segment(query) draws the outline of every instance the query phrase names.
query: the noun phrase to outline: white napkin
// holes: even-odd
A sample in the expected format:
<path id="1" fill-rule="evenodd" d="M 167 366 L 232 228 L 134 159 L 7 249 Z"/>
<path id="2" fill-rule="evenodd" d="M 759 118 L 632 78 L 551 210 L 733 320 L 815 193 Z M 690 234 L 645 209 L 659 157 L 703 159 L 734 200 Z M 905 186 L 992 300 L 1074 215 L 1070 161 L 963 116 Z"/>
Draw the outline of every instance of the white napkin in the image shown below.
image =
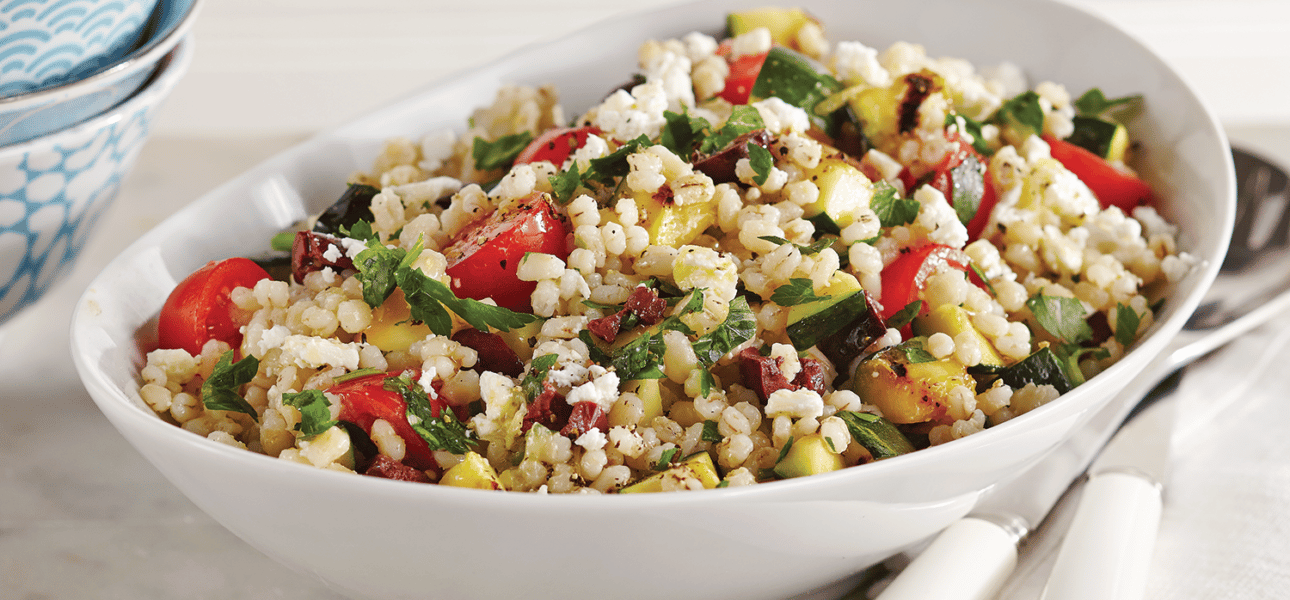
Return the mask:
<path id="1" fill-rule="evenodd" d="M 1290 597 L 1290 314 L 1237 340 L 1189 369 L 1176 393 L 1182 394 L 1179 420 L 1174 439 L 1174 466 L 1166 487 L 1163 518 L 1149 577 L 1146 599 L 1231 599 L 1252 600 Z M 1043 529 L 1025 547 L 1015 576 L 999 595 L 999 600 L 1031 600 L 1039 598 L 1079 492 L 1068 495 Z"/>

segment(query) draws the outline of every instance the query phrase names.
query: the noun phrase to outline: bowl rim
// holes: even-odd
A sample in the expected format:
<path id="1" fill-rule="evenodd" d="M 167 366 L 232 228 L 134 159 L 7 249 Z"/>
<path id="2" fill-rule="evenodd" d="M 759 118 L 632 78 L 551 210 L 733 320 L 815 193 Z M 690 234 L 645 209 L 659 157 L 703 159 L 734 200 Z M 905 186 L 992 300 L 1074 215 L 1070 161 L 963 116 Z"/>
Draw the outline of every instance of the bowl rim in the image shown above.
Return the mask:
<path id="1" fill-rule="evenodd" d="M 197 452 L 222 457 L 248 467 L 269 469 L 275 476 L 324 485 L 363 486 L 400 497 L 489 504 L 500 508 L 520 506 L 527 510 L 565 511 L 571 506 L 596 510 L 704 504 L 734 499 L 758 501 L 784 497 L 777 492 L 823 486 L 836 479 L 907 468 L 910 463 L 939 461 L 946 452 L 965 453 L 966 448 L 992 445 L 998 437 L 1059 409 L 1072 414 L 1106 406 L 1071 402 L 1047 404 L 1045 410 L 1025 414 L 949 444 L 924 448 L 917 452 L 838 471 L 744 486 L 706 490 L 699 494 L 599 494 L 619 498 L 611 501 L 589 501 L 577 498 L 578 494 L 493 493 L 486 490 L 463 489 L 362 477 L 357 484 L 350 473 L 317 474 L 326 469 L 306 468 L 269 456 L 225 445 L 194 435 L 145 411 L 90 361 L 84 350 L 86 310 L 101 274 L 89 286 L 74 311 L 71 324 L 72 356 L 82 379 L 97 405 L 116 422 L 119 417 L 144 428 L 148 435 L 161 435 Z M 498 59 L 439 78 L 392 102 L 387 103 L 335 127 L 331 127 L 266 160 L 194 200 L 190 205 L 219 203 L 225 190 L 293 165 L 292 160 L 313 144 L 351 138 L 376 115 L 417 101 L 432 90 L 446 87 L 554 42 L 543 40 L 524 46 Z M 1217 258 L 1198 265 L 1196 290 L 1176 305 L 1169 319 L 1154 322 L 1152 330 L 1130 350 L 1149 357 L 1137 369 L 1156 359 L 1195 310 L 1218 271 L 1227 248 L 1235 216 L 1236 183 L 1233 162 L 1228 151 L 1223 174 L 1225 179 Z M 1140 38 L 1099 13 L 1066 0 L 1032 0 L 1080 14 L 1114 31 L 1142 50 L 1162 72 L 1180 81 L 1205 118 L 1204 126 L 1215 133 L 1221 146 L 1231 147 L 1215 113 L 1194 87 Z M 570 34 L 574 35 L 645 14 L 653 14 L 706 4 L 706 0 L 688 2 L 601 19 Z M 104 267 L 104 274 L 129 258 L 137 257 L 170 221 L 173 215 L 139 238 Z M 1133 376 L 1127 361 L 1122 359 L 1098 375 L 1103 379 Z M 571 496 L 567 498 L 528 498 L 534 496 Z"/>
<path id="2" fill-rule="evenodd" d="M 194 42 L 192 36 L 180 35 L 174 41 L 173 48 L 169 48 L 154 64 L 157 68 L 137 90 L 120 103 L 90 119 L 22 142 L 0 146 L 0 161 L 12 155 L 21 155 L 61 144 L 65 139 L 75 137 L 90 129 L 96 131 L 124 118 L 145 96 L 150 96 L 173 87 L 187 69 L 192 57 Z"/>
<path id="3" fill-rule="evenodd" d="M 193 25 L 200 6 L 204 4 L 205 0 L 191 0 L 188 8 L 171 28 L 161 31 L 151 31 L 148 39 L 140 46 L 112 64 L 85 77 L 50 87 L 42 87 L 28 92 L 0 98 L 0 113 L 23 110 L 50 103 L 60 102 L 87 95 L 118 82 L 135 73 L 153 66 L 174 48 Z M 144 31 L 148 31 L 156 14 L 176 0 L 160 0 L 146 22 Z"/>

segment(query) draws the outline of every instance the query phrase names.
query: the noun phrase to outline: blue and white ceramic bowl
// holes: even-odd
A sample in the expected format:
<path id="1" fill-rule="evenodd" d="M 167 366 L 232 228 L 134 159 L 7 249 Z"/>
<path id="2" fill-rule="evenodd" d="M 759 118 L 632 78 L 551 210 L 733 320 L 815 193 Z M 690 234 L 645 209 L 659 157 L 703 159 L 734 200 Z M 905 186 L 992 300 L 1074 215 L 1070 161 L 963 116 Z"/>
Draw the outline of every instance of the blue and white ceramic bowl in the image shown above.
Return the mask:
<path id="1" fill-rule="evenodd" d="M 83 78 L 119 61 L 139 45 L 158 0 L 0 0 L 0 97 L 25 93 Z"/>
<path id="2" fill-rule="evenodd" d="M 137 94 L 110 111 L 76 127 L 20 144 L 0 149 L 0 324 L 41 297 L 73 264 L 100 215 L 110 205 L 143 146 L 156 112 L 190 65 L 193 43 L 186 37 L 158 63 L 156 74 Z"/>
<path id="3" fill-rule="evenodd" d="M 174 49 L 195 20 L 199 0 L 155 0 L 157 6 L 152 10 L 143 38 L 130 46 L 124 54 L 115 57 L 115 63 L 95 68 L 94 74 L 78 73 L 87 76 L 30 92 L 9 96 L 0 93 L 0 146 L 16 144 L 75 125 L 112 108 L 136 92 L 155 71 L 160 60 Z M 14 58 L 26 55 L 12 43 L 6 46 L 6 41 L 22 37 L 22 32 L 13 33 L 15 25 L 6 24 L 11 10 L 23 13 L 50 2 L 43 0 L 0 0 L 0 61 L 0 82 L 4 81 L 4 69 L 19 69 L 23 64 Z"/>

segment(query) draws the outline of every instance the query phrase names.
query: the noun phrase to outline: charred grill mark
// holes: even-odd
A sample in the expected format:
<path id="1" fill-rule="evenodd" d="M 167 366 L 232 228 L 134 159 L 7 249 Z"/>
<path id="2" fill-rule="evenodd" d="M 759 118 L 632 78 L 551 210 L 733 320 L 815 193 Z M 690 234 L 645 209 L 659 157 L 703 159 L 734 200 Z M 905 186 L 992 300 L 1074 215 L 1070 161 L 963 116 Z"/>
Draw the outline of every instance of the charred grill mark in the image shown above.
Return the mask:
<path id="1" fill-rule="evenodd" d="M 934 90 L 934 81 L 929 77 L 920 73 L 911 73 L 905 77 L 906 85 L 906 92 L 899 108 L 899 132 L 903 134 L 914 130 L 918 124 L 918 110 L 922 103 Z"/>
<path id="2" fill-rule="evenodd" d="M 670 185 L 665 183 L 651 196 L 654 200 L 665 206 L 669 206 L 674 204 L 674 193 Z"/>

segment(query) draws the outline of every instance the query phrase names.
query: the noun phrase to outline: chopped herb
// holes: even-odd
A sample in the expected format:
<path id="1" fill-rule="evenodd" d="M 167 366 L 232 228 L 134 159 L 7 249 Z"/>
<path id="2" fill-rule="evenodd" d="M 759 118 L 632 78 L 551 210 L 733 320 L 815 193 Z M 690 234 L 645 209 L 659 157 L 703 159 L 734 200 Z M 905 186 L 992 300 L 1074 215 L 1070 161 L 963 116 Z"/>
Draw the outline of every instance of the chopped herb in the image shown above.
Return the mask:
<path id="1" fill-rule="evenodd" d="M 419 269 L 411 266 L 421 252 L 421 243 L 419 239 L 411 251 L 407 253 L 396 270 L 397 282 L 410 306 L 412 318 L 424 322 L 435 334 L 447 336 L 452 334 L 452 321 L 446 310 L 450 310 L 473 327 L 486 332 L 491 328 L 504 331 L 518 328 L 538 320 L 536 316 L 525 313 L 519 313 L 472 299 L 460 299 L 444 284 L 427 276 Z"/>
<path id="2" fill-rule="evenodd" d="M 709 370 L 704 369 L 699 371 L 700 393 L 700 397 L 706 398 L 711 394 L 712 389 L 716 387 L 716 382 L 714 377 Z"/>
<path id="3" fill-rule="evenodd" d="M 276 234 L 271 238 L 270 245 L 273 250 L 281 252 L 288 252 L 293 249 L 296 231 L 284 231 Z"/>
<path id="4" fill-rule="evenodd" d="M 922 337 L 916 337 L 902 344 L 902 349 L 908 361 L 913 364 L 933 362 L 938 360 L 935 356 L 929 353 L 925 348 L 926 338 Z"/>
<path id="5" fill-rule="evenodd" d="M 393 291 L 396 286 L 396 271 L 406 255 L 406 251 L 400 248 L 388 248 L 374 238 L 368 240 L 367 247 L 356 256 L 353 262 L 358 272 L 356 276 L 362 284 L 363 299 L 372 308 L 380 307 Z"/>
<path id="6" fill-rule="evenodd" d="M 1043 131 L 1044 111 L 1040 103 L 1038 94 L 1033 91 L 1026 91 L 1007 101 L 1001 106 L 991 118 L 993 122 L 1010 127 L 1022 138 L 1032 135 L 1041 135 Z"/>
<path id="7" fill-rule="evenodd" d="M 516 134 L 508 135 L 491 142 L 477 137 L 473 140 L 472 155 L 476 169 L 480 171 L 487 171 L 495 169 L 509 167 L 521 151 L 530 144 L 533 138 L 529 132 L 521 132 Z"/>
<path id="8" fill-rule="evenodd" d="M 582 175 L 583 181 L 594 181 L 607 186 L 615 180 L 628 174 L 631 168 L 627 160 L 627 156 L 654 144 L 646 135 L 642 134 L 636 138 L 627 142 L 610 154 L 600 158 L 592 159 L 587 172 Z"/>
<path id="9" fill-rule="evenodd" d="M 774 167 L 774 159 L 769 150 L 758 144 L 749 143 L 747 147 L 749 163 L 755 174 L 752 180 L 759 186 L 765 184 L 770 174 Z"/>
<path id="10" fill-rule="evenodd" d="M 600 303 L 589 300 L 583 300 L 582 302 L 585 306 L 603 311 L 607 314 L 617 313 L 623 309 L 623 305 L 613 305 Z"/>
<path id="11" fill-rule="evenodd" d="M 715 443 L 721 443 L 725 438 L 718 432 L 718 424 L 716 420 L 704 420 L 702 431 L 700 437 L 701 440 Z"/>
<path id="12" fill-rule="evenodd" d="M 950 177 L 952 184 L 952 189 L 950 201 L 961 223 L 966 224 L 970 223 L 979 209 L 985 193 L 985 179 L 986 167 L 976 156 L 968 154 L 964 161 L 950 171 Z"/>
<path id="13" fill-rule="evenodd" d="M 254 356 L 248 355 L 235 363 L 233 362 L 234 350 L 229 350 L 219 357 L 210 377 L 202 385 L 202 398 L 205 409 L 218 410 L 246 413 L 258 422 L 258 413 L 240 394 L 240 388 L 254 379 L 258 371 L 259 361 Z"/>
<path id="14" fill-rule="evenodd" d="M 336 425 L 338 421 L 331 419 L 330 402 L 322 391 L 314 389 L 298 393 L 283 393 L 282 398 L 283 403 L 298 408 L 301 414 L 301 420 L 294 428 L 306 436 L 314 436 L 322 433 Z"/>
<path id="15" fill-rule="evenodd" d="M 747 133 L 765 128 L 765 124 L 756 108 L 748 105 L 735 106 L 730 116 L 725 123 L 710 136 L 704 139 L 699 149 L 699 153 L 706 155 L 723 149 L 739 137 Z"/>
<path id="16" fill-rule="evenodd" d="M 917 200 L 898 198 L 894 187 L 884 181 L 874 183 L 874 194 L 870 203 L 871 208 L 878 217 L 882 228 L 904 225 L 914 222 L 918 215 L 921 205 Z"/>
<path id="17" fill-rule="evenodd" d="M 998 294 L 990 281 L 982 269 L 974 262 L 970 262 L 969 267 L 971 270 L 983 284 L 985 284 L 990 292 L 992 297 L 997 297 Z"/>
<path id="18" fill-rule="evenodd" d="M 990 145 L 984 138 L 982 131 L 983 124 L 965 115 L 951 113 L 946 116 L 946 126 L 962 126 L 961 133 L 965 133 L 972 138 L 972 148 L 984 156 L 989 156 L 994 153 Z"/>
<path id="19" fill-rule="evenodd" d="M 614 367 L 621 380 L 644 379 L 660 379 L 665 376 L 660 367 L 662 363 L 665 347 L 662 338 L 662 331 L 651 332 L 647 330 L 614 352 L 610 359 L 610 365 Z"/>
<path id="20" fill-rule="evenodd" d="M 791 278 L 789 282 L 776 288 L 771 297 L 771 301 L 780 306 L 792 306 L 828 300 L 831 296 L 818 296 L 814 293 L 812 280 L 805 278 Z"/>
<path id="21" fill-rule="evenodd" d="M 549 371 L 557 363 L 559 356 L 556 354 L 546 354 L 535 358 L 531 362 L 529 372 L 522 381 L 521 386 L 527 399 L 531 401 L 538 396 L 541 392 Z"/>
<path id="22" fill-rule="evenodd" d="M 1117 112 L 1121 110 L 1133 110 L 1138 108 L 1143 98 L 1141 95 L 1131 95 L 1108 100 L 1099 88 L 1091 88 L 1073 103 L 1079 114 L 1083 116 L 1098 117 L 1109 112 Z"/>
<path id="23" fill-rule="evenodd" d="M 576 161 L 570 165 L 569 169 L 548 177 L 550 183 L 552 188 L 552 193 L 557 202 L 562 205 L 567 204 L 573 200 L 576 191 L 582 182 L 582 173 L 581 175 Z"/>
<path id="24" fill-rule="evenodd" d="M 1126 348 L 1132 344 L 1136 337 L 1137 330 L 1140 324 L 1140 317 L 1135 310 L 1130 307 L 1123 304 L 1117 304 L 1117 311 L 1115 338 L 1122 346 Z"/>
<path id="25" fill-rule="evenodd" d="M 653 470 L 660 471 L 667 470 L 670 466 L 672 461 L 676 455 L 680 453 L 680 448 L 671 448 L 662 452 L 659 460 Z"/>
<path id="26" fill-rule="evenodd" d="M 465 454 L 476 443 L 468 437 L 468 433 L 464 423 L 457 419 L 451 410 L 441 410 L 439 416 L 435 416 L 430 400 L 425 390 L 405 374 L 397 377 L 390 377 L 385 380 L 383 387 L 387 390 L 399 393 L 406 404 L 406 410 L 413 429 L 424 439 L 431 450 L 442 450 L 457 454 Z"/>
<path id="27" fill-rule="evenodd" d="M 793 444 L 795 438 L 789 437 L 780 451 L 776 460 L 776 465 L 783 461 L 789 452 Z"/>
<path id="28" fill-rule="evenodd" d="M 1039 325 L 1046 331 L 1063 342 L 1076 344 L 1092 338 L 1092 331 L 1087 322 L 1083 304 L 1078 299 L 1052 296 L 1045 296 L 1040 293 L 1027 300 L 1026 305 L 1031 311 Z"/>
<path id="29" fill-rule="evenodd" d="M 716 489 L 725 488 L 729 486 L 731 482 L 727 479 L 718 483 L 715 487 Z"/>
<path id="30" fill-rule="evenodd" d="M 910 323 L 920 312 L 923 304 L 921 300 L 914 300 L 908 304 L 890 318 L 886 324 L 889 328 L 899 329 Z"/>
<path id="31" fill-rule="evenodd" d="M 688 158 L 695 148 L 701 142 L 706 130 L 710 130 L 711 126 L 707 120 L 701 117 L 690 115 L 685 107 L 680 114 L 669 111 L 664 111 L 665 125 L 661 133 L 660 144 L 683 158 Z"/>
<path id="32" fill-rule="evenodd" d="M 776 236 L 760 236 L 759 239 L 772 242 L 779 245 L 790 244 L 798 248 L 800 253 L 804 255 L 812 255 L 817 254 L 823 250 L 831 247 L 836 240 L 832 238 L 826 238 L 818 240 L 808 245 L 803 245 L 795 244 L 786 239 Z"/>
<path id="33" fill-rule="evenodd" d="M 369 242 L 376 238 L 370 222 L 360 219 L 347 229 L 343 226 L 338 229 L 343 236 L 360 241 Z"/>
<path id="34" fill-rule="evenodd" d="M 369 368 L 358 369 L 333 378 L 333 384 L 337 384 L 359 378 L 385 372 L 378 369 L 369 367 Z"/>
<path id="35" fill-rule="evenodd" d="M 698 359 L 706 365 L 713 365 L 723 356 L 738 346 L 753 338 L 756 331 L 756 321 L 745 297 L 737 296 L 729 305 L 729 311 L 727 317 L 715 330 L 695 340 L 692 346 Z"/>

